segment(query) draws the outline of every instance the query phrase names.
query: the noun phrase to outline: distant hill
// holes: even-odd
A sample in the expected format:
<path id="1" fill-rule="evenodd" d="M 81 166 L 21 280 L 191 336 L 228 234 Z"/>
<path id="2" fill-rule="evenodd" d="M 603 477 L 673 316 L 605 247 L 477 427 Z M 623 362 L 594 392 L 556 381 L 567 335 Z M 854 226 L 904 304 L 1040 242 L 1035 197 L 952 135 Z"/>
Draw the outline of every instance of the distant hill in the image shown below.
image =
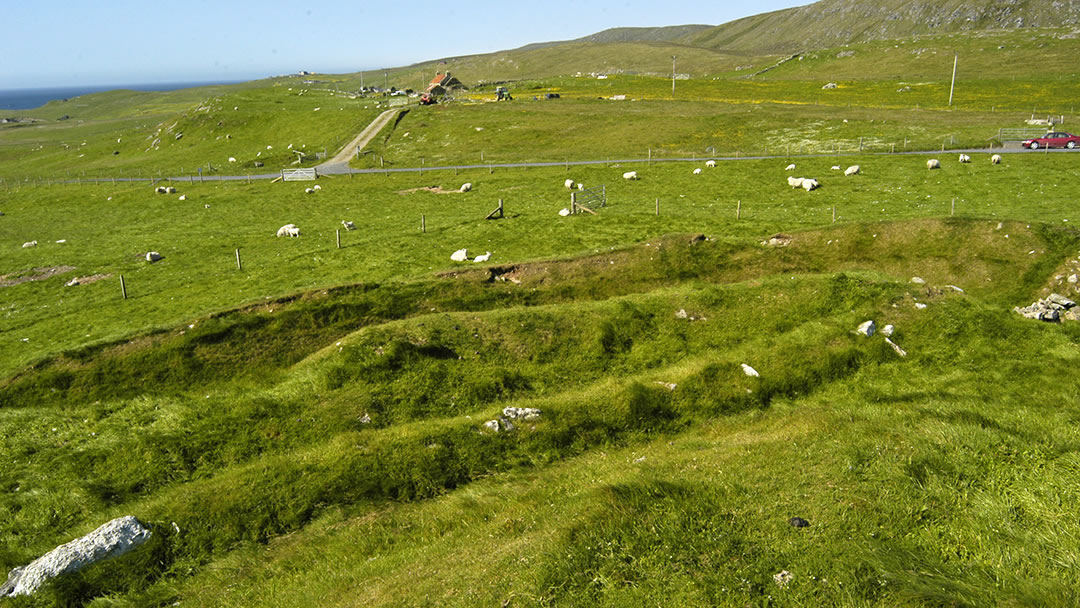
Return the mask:
<path id="1" fill-rule="evenodd" d="M 528 44 L 515 50 L 526 51 L 560 45 L 578 43 L 648 42 L 670 42 L 693 36 L 716 27 L 712 25 L 694 24 L 654 27 L 625 27 L 611 28 L 583 37 L 571 40 L 544 42 Z"/>
<path id="2" fill-rule="evenodd" d="M 1004 29 L 1073 26 L 1080 24 L 1080 0 L 879 0 L 872 2 L 857 0 L 821 0 L 809 5 L 752 16 L 691 34 L 675 40 L 682 44 L 720 50 L 770 54 L 831 47 L 851 43 L 888 39 L 900 39 L 922 34 Z"/>

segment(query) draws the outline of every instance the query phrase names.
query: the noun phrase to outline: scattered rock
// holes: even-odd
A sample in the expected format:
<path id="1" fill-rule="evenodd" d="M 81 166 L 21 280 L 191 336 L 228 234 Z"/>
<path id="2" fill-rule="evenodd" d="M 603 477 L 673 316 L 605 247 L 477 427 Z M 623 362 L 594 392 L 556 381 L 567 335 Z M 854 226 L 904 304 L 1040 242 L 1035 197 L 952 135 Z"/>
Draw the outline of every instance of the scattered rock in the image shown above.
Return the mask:
<path id="1" fill-rule="evenodd" d="M 748 365 L 742 362 L 741 367 L 743 371 L 747 376 L 756 377 L 760 377 L 759 373 L 755 369 Z"/>
<path id="2" fill-rule="evenodd" d="M 886 336 L 885 341 L 898 355 L 905 358 L 907 354 L 905 350 L 900 347 L 889 338 Z"/>
<path id="3" fill-rule="evenodd" d="M 894 332 L 894 325 L 888 324 L 881 328 L 880 333 L 886 337 L 890 337 Z"/>
<path id="4" fill-rule="evenodd" d="M 876 330 L 876 325 L 873 320 L 869 320 L 860 324 L 857 328 L 856 332 L 865 336 L 869 337 L 873 336 Z"/>
<path id="5" fill-rule="evenodd" d="M 926 284 L 926 281 L 920 277 L 916 276 L 910 279 L 910 282 L 914 284 L 922 285 Z"/>
<path id="6" fill-rule="evenodd" d="M 509 419 L 500 416 L 499 418 L 485 422 L 482 426 L 486 429 L 496 433 L 513 431 L 516 428 Z"/>
<path id="7" fill-rule="evenodd" d="M 851 57 L 855 55 L 857 53 L 853 50 L 847 50 L 839 52 L 836 56 L 838 58 L 842 58 Z"/>
<path id="8" fill-rule="evenodd" d="M 838 88 L 838 84 L 830 82 L 821 87 L 823 88 L 821 89 L 834 89 Z"/>
<path id="9" fill-rule="evenodd" d="M 1066 278 L 1068 283 L 1073 284 L 1077 284 L 1078 282 L 1078 276 L 1077 274 L 1073 274 Z"/>
<path id="10" fill-rule="evenodd" d="M 368 413 L 364 413 L 359 419 L 360 424 L 370 424 L 371 422 L 371 418 Z"/>
<path id="11" fill-rule="evenodd" d="M 1017 307 L 1013 310 L 1026 318 L 1051 322 L 1059 322 L 1063 319 L 1068 320 L 1077 320 L 1076 302 L 1059 294 L 1054 293 L 1026 307 Z"/>
<path id="12" fill-rule="evenodd" d="M 571 213 L 569 209 L 566 208 L 562 208 L 558 213 L 560 216 L 565 217 L 570 215 Z"/>
<path id="13" fill-rule="evenodd" d="M 538 419 L 541 415 L 541 410 L 534 408 L 505 407 L 503 411 L 503 417 L 510 419 L 519 419 L 527 421 Z"/>
<path id="14" fill-rule="evenodd" d="M 27 566 L 14 568 L 4 584 L 0 586 L 0 597 L 9 597 L 32 594 L 47 581 L 63 574 L 75 572 L 87 566 L 111 557 L 122 555 L 146 541 L 151 535 L 151 531 L 145 527 L 133 516 L 126 516 L 110 521 L 87 535 L 60 546 L 35 560 Z"/>
<path id="15" fill-rule="evenodd" d="M 788 520 L 789 524 L 794 527 L 799 528 L 809 527 L 810 523 L 806 520 L 800 517 L 793 517 Z"/>
<path id="16" fill-rule="evenodd" d="M 674 391 L 677 387 L 677 383 L 671 383 L 659 381 L 656 381 L 656 384 L 658 384 L 666 388 L 670 391 Z"/>
<path id="17" fill-rule="evenodd" d="M 789 245 L 792 241 L 792 237 L 783 233 L 779 233 L 762 242 L 762 245 L 773 247 L 784 247 Z"/>
<path id="18" fill-rule="evenodd" d="M 912 90 L 910 86 L 905 86 L 897 90 L 898 93 L 904 93 L 909 92 Z"/>
<path id="19" fill-rule="evenodd" d="M 916 309 L 922 310 L 923 309 L 927 308 L 927 304 L 919 302 L 916 302 L 915 305 Z"/>
<path id="20" fill-rule="evenodd" d="M 688 314 L 685 310 L 686 309 L 680 309 L 675 313 L 675 317 L 679 319 L 687 319 L 689 315 Z"/>

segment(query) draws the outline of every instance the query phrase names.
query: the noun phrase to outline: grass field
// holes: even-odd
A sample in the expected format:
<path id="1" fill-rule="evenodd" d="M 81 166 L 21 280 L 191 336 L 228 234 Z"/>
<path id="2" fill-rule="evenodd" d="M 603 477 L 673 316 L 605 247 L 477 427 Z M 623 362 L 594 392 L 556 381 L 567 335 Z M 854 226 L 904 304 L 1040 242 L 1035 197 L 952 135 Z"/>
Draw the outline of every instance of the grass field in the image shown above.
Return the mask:
<path id="1" fill-rule="evenodd" d="M 52 582 L 34 596 L 0 600 L 13 607 L 278 606 L 1053 606 L 1079 603 L 1073 575 L 1080 553 L 1075 523 L 1080 324 L 1039 324 L 1011 311 L 1055 291 L 1076 297 L 1080 247 L 1074 191 L 1080 154 L 1009 153 L 995 166 L 983 152 L 961 165 L 954 154 L 863 154 L 909 138 L 912 147 L 976 146 L 1001 126 L 1018 126 L 1032 79 L 969 82 L 980 103 L 950 111 L 940 101 L 944 80 L 898 96 L 891 76 L 866 81 L 852 72 L 836 91 L 819 89 L 834 61 L 874 61 L 870 44 L 850 58 L 809 57 L 758 80 L 680 81 L 676 100 L 662 77 L 620 75 L 604 80 L 549 75 L 515 84 L 513 103 L 457 103 L 410 110 L 357 164 L 396 167 L 638 157 L 702 159 L 688 162 L 611 162 L 579 167 L 468 169 L 323 177 L 310 195 L 304 183 L 174 181 L 176 195 L 155 194 L 150 183 L 52 184 L 15 177 L 0 184 L 0 569 L 17 567 L 119 515 L 134 514 L 154 531 L 138 550 Z M 0 177 L 76 172 L 149 176 L 212 163 L 216 172 L 288 166 L 294 149 L 332 152 L 384 108 L 340 94 L 352 81 L 344 77 L 305 88 L 297 79 L 138 98 L 133 117 L 120 94 L 101 96 L 85 121 L 0 129 Z M 558 216 L 569 203 L 566 178 L 605 188 L 609 202 L 594 215 Z M 737 151 L 832 151 L 839 140 L 846 153 L 721 162 L 707 169 L 703 159 Z M 541 417 L 496 434 L 481 427 L 508 406 L 540 408 Z M 867 319 L 895 326 L 891 344 L 853 331 Z M 486 265 L 449 260 L 459 248 L 492 255 Z M 814 193 L 787 186 L 791 174 L 820 179 Z M 300 226 L 299 239 L 273 236 L 287 222 Z M 502 199 L 505 218 L 483 219 Z M 598 100 L 624 91 L 637 102 Z M 533 102 L 549 90 L 563 99 Z"/>

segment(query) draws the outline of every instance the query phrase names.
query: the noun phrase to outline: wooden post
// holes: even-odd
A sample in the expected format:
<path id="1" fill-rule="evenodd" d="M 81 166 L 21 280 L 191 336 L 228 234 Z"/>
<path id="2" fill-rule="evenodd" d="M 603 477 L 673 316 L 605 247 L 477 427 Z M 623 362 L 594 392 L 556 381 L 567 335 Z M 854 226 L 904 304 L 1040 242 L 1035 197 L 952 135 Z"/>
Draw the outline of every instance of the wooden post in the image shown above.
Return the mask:
<path id="1" fill-rule="evenodd" d="M 837 206 L 833 205 L 832 210 L 832 222 L 835 223 L 836 219 L 836 207 Z"/>
<path id="2" fill-rule="evenodd" d="M 859 152 L 861 153 L 863 150 L 863 137 L 860 137 L 859 142 Z"/>
<path id="3" fill-rule="evenodd" d="M 660 215 L 660 207 L 659 198 L 655 198 L 655 215 L 658 216 Z"/>
<path id="4" fill-rule="evenodd" d="M 423 174 L 424 161 L 424 157 L 421 157 L 421 162 L 419 172 L 420 176 L 424 175 Z"/>
<path id="5" fill-rule="evenodd" d="M 895 143 L 892 143 L 890 153 L 895 153 Z"/>
<path id="6" fill-rule="evenodd" d="M 236 262 L 238 270 L 242 270 L 242 265 L 240 253 L 240 249 L 238 247 L 235 251 Z"/>
<path id="7" fill-rule="evenodd" d="M 127 297 L 125 280 L 122 274 L 120 276 L 120 282 L 122 293 L 122 299 L 126 299 Z"/>
<path id="8" fill-rule="evenodd" d="M 422 233 L 426 233 L 426 216 L 422 213 L 421 220 L 421 227 Z"/>
<path id="9" fill-rule="evenodd" d="M 336 248 L 339 249 L 341 248 L 340 229 L 338 229 L 334 232 L 336 232 Z"/>
<path id="10" fill-rule="evenodd" d="M 492 174 L 493 172 L 492 167 L 490 163 L 488 163 L 489 174 Z"/>
<path id="11" fill-rule="evenodd" d="M 952 198 L 950 216 L 955 215 L 955 198 Z"/>
<path id="12" fill-rule="evenodd" d="M 565 170 L 568 171 L 569 171 L 569 168 L 568 159 L 569 158 L 565 159 Z"/>
<path id="13" fill-rule="evenodd" d="M 651 166 L 651 156 L 652 158 L 651 152 L 651 148 L 652 147 L 648 148 L 648 166 Z"/>
<path id="14" fill-rule="evenodd" d="M 736 219 L 739 220 L 741 219 L 741 199 L 737 201 L 737 208 Z"/>
<path id="15" fill-rule="evenodd" d="M 571 195 L 571 208 L 570 210 L 571 214 L 572 214 L 576 213 L 576 192 L 572 192 Z"/>

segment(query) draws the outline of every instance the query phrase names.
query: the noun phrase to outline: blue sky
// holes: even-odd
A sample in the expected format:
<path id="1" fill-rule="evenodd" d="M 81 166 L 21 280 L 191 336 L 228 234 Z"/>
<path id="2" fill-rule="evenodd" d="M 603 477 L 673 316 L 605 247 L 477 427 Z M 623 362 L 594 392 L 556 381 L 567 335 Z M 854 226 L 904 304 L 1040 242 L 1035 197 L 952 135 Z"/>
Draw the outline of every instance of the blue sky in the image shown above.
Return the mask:
<path id="1" fill-rule="evenodd" d="M 399 66 L 442 57 L 497 51 L 537 42 L 577 38 L 612 27 L 677 25 L 692 23 L 719 24 L 745 16 L 808 3 L 789 0 L 763 0 L 756 2 L 649 1 L 591 2 L 586 0 L 502 1 L 352 1 L 327 3 L 269 0 L 243 2 L 194 0 L 170 5 L 142 0 L 70 1 L 6 2 L 3 10 L 4 30 L 0 43 L 0 89 L 170 82 L 245 80 L 302 70 L 336 73 Z"/>

